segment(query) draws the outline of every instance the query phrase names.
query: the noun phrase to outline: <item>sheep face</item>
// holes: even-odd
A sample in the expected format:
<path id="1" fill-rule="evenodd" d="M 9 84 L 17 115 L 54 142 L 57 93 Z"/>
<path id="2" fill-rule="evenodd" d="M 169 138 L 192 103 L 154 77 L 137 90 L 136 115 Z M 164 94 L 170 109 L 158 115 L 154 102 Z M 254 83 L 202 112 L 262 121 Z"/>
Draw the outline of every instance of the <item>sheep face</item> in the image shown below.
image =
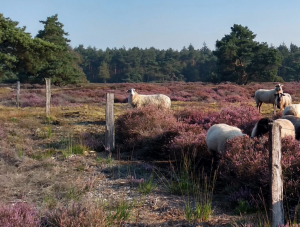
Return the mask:
<path id="1" fill-rule="evenodd" d="M 134 88 L 130 88 L 132 89 L 127 90 L 127 93 L 131 93 L 129 94 L 134 95 L 136 92 Z"/>
<path id="2" fill-rule="evenodd" d="M 269 123 L 273 122 L 274 121 L 268 118 L 263 118 L 259 120 L 257 124 L 256 135 L 258 137 L 260 137 L 265 134 L 269 131 Z"/>
<path id="3" fill-rule="evenodd" d="M 283 88 L 282 90 L 283 85 L 279 84 L 278 83 L 275 87 L 275 89 L 277 92 L 278 93 L 283 93 Z"/>

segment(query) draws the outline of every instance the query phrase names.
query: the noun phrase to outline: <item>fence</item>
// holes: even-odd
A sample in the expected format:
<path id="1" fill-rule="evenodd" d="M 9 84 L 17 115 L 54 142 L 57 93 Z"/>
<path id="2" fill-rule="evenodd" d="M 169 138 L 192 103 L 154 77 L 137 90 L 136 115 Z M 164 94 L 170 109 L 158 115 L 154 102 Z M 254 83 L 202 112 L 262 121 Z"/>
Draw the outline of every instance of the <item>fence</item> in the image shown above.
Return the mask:
<path id="1" fill-rule="evenodd" d="M 282 177 L 281 154 L 281 127 L 278 122 L 274 122 L 269 124 L 269 166 L 270 172 L 271 202 L 270 206 L 271 226 L 274 227 L 284 224 L 283 198 L 283 184 Z"/>
<path id="2" fill-rule="evenodd" d="M 270 204 L 271 210 L 270 217 L 271 215 L 271 223 L 272 227 L 276 227 L 280 225 L 284 224 L 283 199 L 283 183 L 282 178 L 281 155 L 281 126 L 277 122 L 269 123 L 269 162 L 270 176 L 271 198 Z M 105 120 L 106 118 L 105 137 L 105 146 L 106 150 L 111 151 L 115 148 L 115 144 L 114 109 L 114 93 L 106 93 L 106 113 Z M 50 109 L 51 87 L 50 88 L 51 81 L 49 78 L 45 78 L 46 84 L 46 115 L 50 117 Z M 20 83 L 18 80 L 17 87 L 17 98 L 16 103 L 18 109 L 19 107 Z"/>

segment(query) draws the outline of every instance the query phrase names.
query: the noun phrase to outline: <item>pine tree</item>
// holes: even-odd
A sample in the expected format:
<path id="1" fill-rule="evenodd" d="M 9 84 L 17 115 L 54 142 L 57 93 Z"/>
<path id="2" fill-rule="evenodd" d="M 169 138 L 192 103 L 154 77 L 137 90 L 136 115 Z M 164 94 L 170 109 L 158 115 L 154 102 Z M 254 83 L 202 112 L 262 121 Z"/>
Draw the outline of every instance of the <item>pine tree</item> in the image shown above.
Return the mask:
<path id="1" fill-rule="evenodd" d="M 0 16 L 0 82 L 4 76 L 4 74 L 9 75 L 15 74 L 22 78 L 20 79 L 28 80 L 28 78 L 34 76 L 38 71 L 44 67 L 53 53 L 59 50 L 59 47 L 46 41 L 36 38 L 32 39 L 30 34 L 25 32 L 26 27 L 21 28 L 17 27 L 19 22 L 13 21 L 9 18 L 5 18 L 1 13 Z"/>
<path id="2" fill-rule="evenodd" d="M 42 82 L 46 78 L 51 78 L 53 83 L 56 85 L 61 86 L 68 84 L 76 83 L 85 81 L 85 77 L 83 72 L 78 65 L 81 61 L 80 55 L 74 52 L 72 48 L 69 45 L 70 40 L 65 37 L 69 34 L 63 30 L 63 24 L 58 21 L 58 14 L 48 17 L 46 21 L 39 21 L 44 25 L 44 29 L 39 31 L 36 37 L 37 37 L 54 44 L 60 47 L 60 51 L 56 52 L 52 57 L 51 61 L 48 62 L 48 65 L 41 70 L 36 78 L 35 77 L 36 82 Z"/>
<path id="3" fill-rule="evenodd" d="M 110 75 L 108 66 L 106 62 L 102 62 L 100 66 L 99 67 L 99 75 L 98 75 L 100 79 L 103 79 L 103 82 L 106 83 L 106 80 L 110 78 Z"/>

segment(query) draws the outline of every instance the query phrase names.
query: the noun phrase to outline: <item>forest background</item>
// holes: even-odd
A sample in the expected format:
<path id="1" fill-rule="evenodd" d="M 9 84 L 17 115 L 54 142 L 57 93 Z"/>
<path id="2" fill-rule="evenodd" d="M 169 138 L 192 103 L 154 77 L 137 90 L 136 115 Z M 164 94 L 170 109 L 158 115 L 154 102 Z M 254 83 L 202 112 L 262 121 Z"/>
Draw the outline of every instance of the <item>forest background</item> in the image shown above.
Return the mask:
<path id="1" fill-rule="evenodd" d="M 209 49 L 204 42 L 201 49 L 195 49 L 191 43 L 179 51 L 171 48 L 159 50 L 154 47 L 144 49 L 137 47 L 129 48 L 123 47 L 103 50 L 90 46 L 86 48 L 82 45 L 72 48 L 69 44 L 68 33 L 63 29 L 64 25 L 58 20 L 58 14 L 54 15 L 41 22 L 45 27 L 34 38 L 26 31 L 26 27 L 20 28 L 17 22 L 0 14 L 0 82 L 12 83 L 18 80 L 25 83 L 44 83 L 44 78 L 51 78 L 54 84 L 60 86 L 85 82 L 99 83 L 144 82 L 155 82 L 178 81 L 194 82 L 198 81 L 218 83 L 224 81 L 234 82 L 238 84 L 246 84 L 250 82 L 287 82 L 300 80 L 300 48 L 292 43 L 288 46 L 284 43 L 277 47 L 269 45 L 265 42 L 255 42 L 256 35 L 246 26 L 235 24 L 231 27 L 228 34 L 216 41 L 214 50 Z"/>

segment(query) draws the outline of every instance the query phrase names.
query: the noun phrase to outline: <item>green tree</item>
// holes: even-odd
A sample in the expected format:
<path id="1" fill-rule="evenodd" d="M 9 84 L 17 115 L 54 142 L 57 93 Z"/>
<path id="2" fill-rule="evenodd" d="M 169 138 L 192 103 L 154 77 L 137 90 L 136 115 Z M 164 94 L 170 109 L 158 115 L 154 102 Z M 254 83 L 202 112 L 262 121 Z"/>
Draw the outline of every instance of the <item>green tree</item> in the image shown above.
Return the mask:
<path id="1" fill-rule="evenodd" d="M 218 58 L 217 65 L 217 70 L 220 81 L 232 81 L 241 84 L 245 84 L 250 80 L 269 81 L 273 81 L 276 76 L 279 65 L 280 67 L 281 59 L 278 51 L 274 47 L 269 48 L 265 42 L 261 44 L 255 41 L 254 40 L 256 35 L 246 27 L 240 25 L 234 24 L 229 35 L 225 35 L 222 39 L 216 41 L 216 49 L 213 53 Z"/>
<path id="2" fill-rule="evenodd" d="M 53 16 L 49 17 L 48 16 L 46 21 L 39 21 L 44 25 L 44 29 L 39 31 L 36 37 L 37 37 L 54 44 L 60 47 L 60 51 L 56 52 L 48 63 L 43 69 L 39 71 L 38 76 L 34 78 L 36 82 L 42 82 L 46 78 L 51 78 L 53 83 L 56 85 L 61 86 L 68 84 L 76 83 L 85 81 L 85 77 L 83 71 L 78 66 L 82 61 L 79 54 L 76 53 L 69 45 L 70 40 L 64 37 L 68 35 L 63 29 L 63 24 L 58 21 L 58 17 L 57 14 Z"/>
<path id="3" fill-rule="evenodd" d="M 9 18 L 5 18 L 2 13 L 0 16 L 0 79 L 6 74 L 17 74 L 27 80 L 29 77 L 35 75 L 48 61 L 54 53 L 60 50 L 59 47 L 46 41 L 36 38 L 32 39 L 30 34 L 25 32 L 26 27 L 21 28 L 17 27 L 18 23 L 19 22 L 13 21 Z"/>
<path id="4" fill-rule="evenodd" d="M 285 81 L 300 81 L 300 48 L 295 45 L 291 43 L 289 48 L 284 45 L 286 44 L 282 44 L 276 49 L 278 49 L 283 59 L 281 67 L 279 69 L 278 75 L 282 77 Z"/>
<path id="5" fill-rule="evenodd" d="M 106 82 L 106 80 L 110 78 L 110 74 L 108 66 L 106 62 L 102 62 L 99 68 L 99 78 L 103 80 L 104 82 L 105 84 Z"/>
<path id="6" fill-rule="evenodd" d="M 247 80 L 263 82 L 268 81 L 274 81 L 283 82 L 282 78 L 277 76 L 278 68 L 281 64 L 282 60 L 281 56 L 278 50 L 273 47 L 268 47 L 267 43 L 263 43 L 258 45 L 255 51 L 255 54 L 251 62 L 246 69 L 248 77 Z"/>

